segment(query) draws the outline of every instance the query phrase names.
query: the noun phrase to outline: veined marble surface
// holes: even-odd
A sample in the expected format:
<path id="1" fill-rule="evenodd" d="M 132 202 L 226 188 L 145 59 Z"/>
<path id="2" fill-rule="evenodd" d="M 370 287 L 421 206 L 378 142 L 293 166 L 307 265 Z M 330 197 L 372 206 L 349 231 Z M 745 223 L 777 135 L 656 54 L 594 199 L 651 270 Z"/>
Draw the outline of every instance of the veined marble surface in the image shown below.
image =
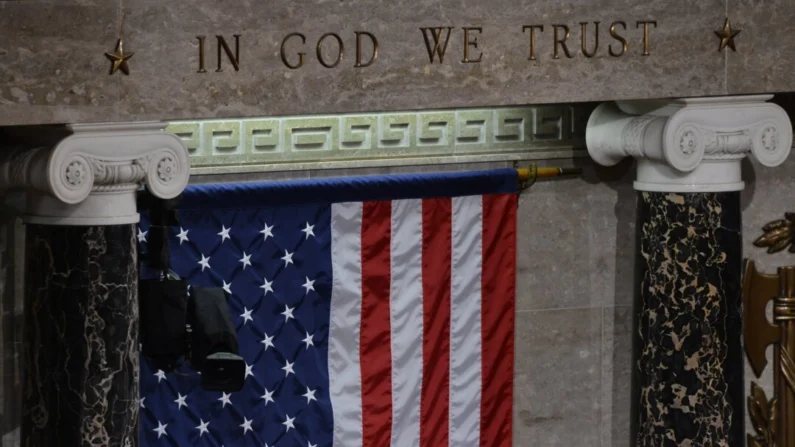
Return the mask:
<path id="1" fill-rule="evenodd" d="M 795 73 L 782 61 L 795 59 L 795 47 L 781 37 L 795 35 L 795 8 L 790 0 L 761 1 L 757 0 L 729 0 L 727 10 L 735 25 L 743 30 L 738 41 L 738 52 L 727 52 L 727 92 L 734 94 L 742 94 L 766 91 L 790 92 L 795 90 Z"/>
<path id="2" fill-rule="evenodd" d="M 785 0 L 768 1 L 759 7 L 753 0 L 702 0 L 697 2 L 629 0 L 566 1 L 460 0 L 404 0 L 389 2 L 380 0 L 242 1 L 194 0 L 83 0 L 76 2 L 39 0 L 35 1 L 0 1 L 0 125 L 44 123 L 190 119 L 389 111 L 698 96 L 785 90 L 795 83 L 783 54 L 795 53 L 795 44 L 783 37 L 795 33 L 795 4 Z M 328 69 L 318 61 L 318 43 L 325 33 L 337 33 L 345 49 L 338 65 Z M 372 65 L 356 67 L 356 32 L 370 32 L 378 41 L 378 57 Z M 125 51 L 136 53 L 129 61 L 130 73 L 109 75 L 111 64 L 104 53 L 113 51 L 122 29 Z M 727 11 L 736 29 L 743 30 L 737 37 L 737 53 L 717 50 L 720 41 L 713 32 L 722 28 Z M 222 72 L 218 72 L 217 35 L 222 35 L 235 55 L 235 34 L 239 35 L 238 72 L 222 50 Z M 431 28 L 440 27 L 439 43 L 449 42 L 442 63 L 437 53 L 431 61 L 425 39 L 434 47 Z M 339 54 L 335 36 L 323 38 L 319 52 L 329 66 Z M 368 37 L 361 37 L 361 66 L 367 63 L 373 49 Z M 204 36 L 204 72 L 200 72 L 200 36 Z M 287 39 L 282 56 L 282 44 L 291 32 L 304 35 Z M 531 29 L 536 39 L 531 61 Z M 303 67 L 291 69 L 300 59 L 303 52 Z"/>
<path id="3" fill-rule="evenodd" d="M 136 447 L 138 437 L 138 369 L 139 359 L 138 336 L 137 265 L 134 225 L 71 227 L 28 225 L 26 231 L 27 243 L 25 372 L 22 432 L 22 445 L 33 447 L 67 446 L 84 447 L 107 446 Z"/>
<path id="4" fill-rule="evenodd" d="M 639 295 L 634 307 L 637 315 L 635 366 L 637 381 L 633 397 L 638 419 L 632 423 L 636 446 L 647 447 L 664 445 L 733 447 L 744 444 L 743 414 L 745 402 L 743 378 L 741 269 L 742 255 L 740 192 L 680 194 L 641 192 L 639 203 L 640 226 Z"/>

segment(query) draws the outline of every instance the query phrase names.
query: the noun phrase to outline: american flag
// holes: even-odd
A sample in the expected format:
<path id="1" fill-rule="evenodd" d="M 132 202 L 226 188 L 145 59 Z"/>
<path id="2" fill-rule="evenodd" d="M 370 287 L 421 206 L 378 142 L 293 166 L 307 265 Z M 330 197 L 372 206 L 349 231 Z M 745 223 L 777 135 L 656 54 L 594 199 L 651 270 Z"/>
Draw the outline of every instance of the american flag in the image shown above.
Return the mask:
<path id="1" fill-rule="evenodd" d="M 516 223 L 516 170 L 501 170 L 470 173 L 414 175 L 231 185 L 196 185 L 186 189 L 170 239 L 172 269 L 192 285 L 222 288 L 231 294 L 230 308 L 246 367 L 245 388 L 233 394 L 201 390 L 199 374 L 184 363 L 175 372 L 156 371 L 144 357 L 141 363 L 140 430 L 141 446 L 310 447 L 442 447 L 511 446 L 512 432 Z M 145 212 L 137 234 L 144 252 L 148 224 Z"/>

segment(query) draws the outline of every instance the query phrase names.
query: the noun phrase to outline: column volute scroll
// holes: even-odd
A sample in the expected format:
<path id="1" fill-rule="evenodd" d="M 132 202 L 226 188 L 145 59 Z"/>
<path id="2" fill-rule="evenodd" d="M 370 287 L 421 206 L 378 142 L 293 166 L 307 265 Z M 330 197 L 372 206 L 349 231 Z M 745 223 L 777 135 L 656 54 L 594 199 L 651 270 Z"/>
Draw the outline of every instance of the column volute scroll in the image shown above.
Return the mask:
<path id="1" fill-rule="evenodd" d="M 158 122 L 68 125 L 68 134 L 55 144 L 34 147 L 20 146 L 0 152 L 0 190 L 22 189 L 27 192 L 27 205 L 24 220 L 29 223 L 52 225 L 114 225 L 136 223 L 139 219 L 136 204 L 136 193 L 143 184 L 156 197 L 167 199 L 179 195 L 188 183 L 190 164 L 187 149 L 178 136 L 164 131 L 166 124 Z"/>
<path id="2" fill-rule="evenodd" d="M 743 186 L 740 169 L 740 161 L 750 153 L 764 166 L 771 167 L 781 165 L 790 153 L 793 135 L 791 122 L 786 112 L 780 106 L 769 102 L 773 95 L 755 95 L 751 96 L 680 99 L 668 101 L 615 102 L 601 104 L 591 115 L 587 126 L 586 139 L 589 153 L 596 162 L 605 166 L 611 166 L 630 156 L 638 160 L 636 189 L 647 191 L 688 192 L 712 192 L 741 190 Z"/>

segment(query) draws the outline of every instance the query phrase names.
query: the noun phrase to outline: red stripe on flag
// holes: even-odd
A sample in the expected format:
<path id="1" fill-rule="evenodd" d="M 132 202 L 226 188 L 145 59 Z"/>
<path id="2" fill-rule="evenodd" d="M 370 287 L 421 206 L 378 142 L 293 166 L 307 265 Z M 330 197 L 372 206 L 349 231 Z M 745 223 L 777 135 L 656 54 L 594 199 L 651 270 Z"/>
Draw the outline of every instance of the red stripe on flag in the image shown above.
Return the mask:
<path id="1" fill-rule="evenodd" d="M 450 346 L 451 254 L 452 246 L 452 202 L 450 198 L 423 199 L 422 218 L 422 266 L 423 300 L 423 366 L 420 427 L 420 446 L 425 447 L 448 446 Z"/>
<path id="2" fill-rule="evenodd" d="M 363 203 L 361 256 L 362 274 L 362 302 L 360 344 L 360 354 L 362 393 L 362 411 L 363 447 L 378 447 L 389 446 L 391 439 L 392 413 L 392 367 L 390 329 L 390 285 L 391 201 Z"/>
<path id="3" fill-rule="evenodd" d="M 516 260 L 516 218 L 517 196 L 513 194 L 487 195 L 483 197 L 481 329 L 482 339 L 482 395 L 481 400 L 480 447 L 510 447 L 512 442 L 512 414 L 513 392 Z"/>

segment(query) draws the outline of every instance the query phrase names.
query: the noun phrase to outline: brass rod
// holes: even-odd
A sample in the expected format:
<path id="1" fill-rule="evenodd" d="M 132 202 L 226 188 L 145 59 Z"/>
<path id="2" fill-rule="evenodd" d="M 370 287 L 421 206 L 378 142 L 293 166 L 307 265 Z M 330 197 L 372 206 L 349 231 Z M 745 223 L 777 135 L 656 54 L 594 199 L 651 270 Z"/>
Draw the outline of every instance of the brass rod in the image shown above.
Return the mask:
<path id="1" fill-rule="evenodd" d="M 581 174 L 582 170 L 581 168 L 551 167 L 537 167 L 535 176 L 538 178 L 546 178 L 570 175 L 577 175 Z M 517 170 L 519 178 L 522 181 L 532 180 L 532 169 L 526 168 L 518 168 Z"/>

